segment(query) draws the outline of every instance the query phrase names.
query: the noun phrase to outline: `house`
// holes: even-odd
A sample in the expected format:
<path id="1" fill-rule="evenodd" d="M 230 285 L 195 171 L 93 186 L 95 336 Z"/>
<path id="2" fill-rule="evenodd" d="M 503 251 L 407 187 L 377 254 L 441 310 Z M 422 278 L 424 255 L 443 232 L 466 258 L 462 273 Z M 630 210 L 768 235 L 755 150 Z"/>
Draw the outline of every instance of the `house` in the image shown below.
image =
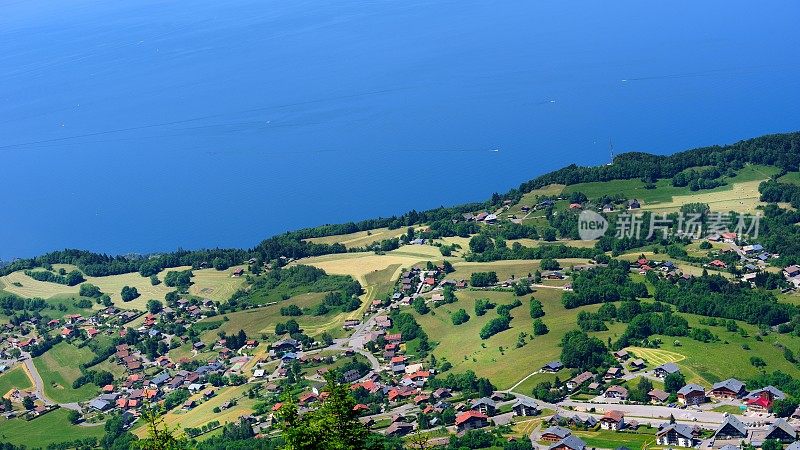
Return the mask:
<path id="1" fill-rule="evenodd" d="M 625 427 L 624 417 L 624 413 L 621 411 L 614 410 L 610 410 L 605 412 L 603 416 L 600 420 L 600 425 L 602 429 L 618 431 Z"/>
<path id="2" fill-rule="evenodd" d="M 584 450 L 586 447 L 586 443 L 579 438 L 573 435 L 570 435 L 548 447 L 548 450 Z"/>
<path id="3" fill-rule="evenodd" d="M 734 378 L 730 378 L 728 379 L 714 384 L 708 394 L 709 397 L 717 400 L 728 399 L 734 399 L 742 397 L 746 392 L 744 383 Z"/>
<path id="4" fill-rule="evenodd" d="M 657 445 L 665 446 L 694 447 L 698 442 L 695 436 L 692 428 L 687 425 L 675 423 L 677 424 L 669 424 L 661 428 L 656 434 Z"/>
<path id="5" fill-rule="evenodd" d="M 610 367 L 604 376 L 604 380 L 609 380 L 613 379 L 618 378 L 623 375 L 623 370 L 617 367 Z"/>
<path id="6" fill-rule="evenodd" d="M 696 384 L 688 384 L 684 386 L 677 392 L 678 402 L 684 405 L 690 406 L 705 403 L 706 397 L 704 388 Z"/>
<path id="7" fill-rule="evenodd" d="M 787 278 L 791 278 L 800 275 L 800 266 L 796 265 L 790 265 L 784 269 L 784 274 Z"/>
<path id="8" fill-rule="evenodd" d="M 721 239 L 722 237 L 723 242 L 730 243 L 735 243 L 735 242 L 737 238 L 737 233 L 733 232 L 726 232 L 721 234 Z"/>
<path id="9" fill-rule="evenodd" d="M 241 277 L 244 273 L 244 269 L 242 268 L 236 268 L 232 273 L 232 277 Z"/>
<path id="10" fill-rule="evenodd" d="M 628 209 L 630 210 L 635 209 L 639 209 L 641 206 L 640 202 L 636 199 L 633 199 L 629 201 L 628 205 Z"/>
<path id="11" fill-rule="evenodd" d="M 483 397 L 473 402 L 470 409 L 477 411 L 490 416 L 493 415 L 496 409 L 496 403 L 489 398 Z"/>
<path id="12" fill-rule="evenodd" d="M 648 392 L 651 403 L 661 403 L 666 402 L 669 397 L 669 393 L 659 389 L 654 389 Z"/>
<path id="13" fill-rule="evenodd" d="M 780 418 L 770 425 L 764 437 L 764 440 L 777 440 L 783 443 L 791 443 L 797 440 L 797 431 L 785 420 Z"/>
<path id="14" fill-rule="evenodd" d="M 605 391 L 604 396 L 607 398 L 612 398 L 622 400 L 627 400 L 629 394 L 628 389 L 622 386 L 615 385 L 610 387 Z"/>
<path id="15" fill-rule="evenodd" d="M 637 359 L 639 358 L 631 360 L 630 365 L 631 370 L 635 370 L 634 371 L 643 369 L 647 366 L 646 365 L 643 359 Z"/>
<path id="16" fill-rule="evenodd" d="M 716 431 L 714 435 L 714 439 L 719 440 L 744 440 L 747 436 L 747 427 L 735 416 L 730 414 L 726 414 L 724 421 Z"/>
<path id="17" fill-rule="evenodd" d="M 558 442 L 567 437 L 571 435 L 571 431 L 565 428 L 558 426 L 551 426 L 542 432 L 540 439 L 546 442 Z"/>
<path id="18" fill-rule="evenodd" d="M 669 362 L 659 366 L 654 369 L 654 374 L 656 377 L 663 378 L 670 374 L 679 372 L 679 368 L 675 363 Z"/>
<path id="19" fill-rule="evenodd" d="M 594 375 L 590 372 L 587 371 L 580 374 L 568 381 L 567 381 L 566 385 L 569 390 L 574 390 L 576 389 L 588 381 L 593 378 Z"/>
<path id="20" fill-rule="evenodd" d="M 515 403 L 513 404 L 512 409 L 517 416 L 533 416 L 538 415 L 539 411 L 539 407 L 533 400 L 526 397 L 518 397 Z"/>
<path id="21" fill-rule="evenodd" d="M 748 410 L 753 412 L 762 413 L 768 412 L 775 400 L 781 400 L 786 398 L 786 396 L 783 392 L 772 386 L 769 386 L 752 392 L 746 397 L 745 397 Z"/>
<path id="22" fill-rule="evenodd" d="M 387 436 L 391 436 L 398 437 L 403 436 L 413 431 L 413 425 L 405 422 L 394 422 L 386 428 L 385 433 Z"/>
<path id="23" fill-rule="evenodd" d="M 396 373 L 404 373 L 406 365 L 406 357 L 402 356 L 393 356 L 390 361 L 391 366 L 391 370 Z"/>
<path id="24" fill-rule="evenodd" d="M 90 407 L 98 411 L 103 411 L 107 410 L 110 406 L 109 402 L 101 399 L 95 399 L 90 402 L 89 403 L 89 407 Z"/>
<path id="25" fill-rule="evenodd" d="M 343 381 L 347 383 L 353 382 L 354 381 L 360 378 L 360 375 L 358 371 L 359 370 L 353 369 L 346 371 L 342 376 Z"/>
<path id="26" fill-rule="evenodd" d="M 626 350 L 622 349 L 613 353 L 613 355 L 618 361 L 622 361 L 628 359 L 630 355 L 629 354 Z"/>
<path id="27" fill-rule="evenodd" d="M 489 425 L 488 417 L 484 414 L 478 411 L 473 410 L 469 410 L 457 416 L 455 422 L 458 431 L 461 432 L 485 427 Z"/>
<path id="28" fill-rule="evenodd" d="M 559 361 L 551 361 L 546 364 L 542 367 L 542 371 L 547 372 L 554 373 L 560 371 L 564 367 L 562 363 Z"/>
<path id="29" fill-rule="evenodd" d="M 708 266 L 720 269 L 724 269 L 728 266 L 727 265 L 726 263 L 718 259 L 716 259 L 707 264 L 709 265 Z"/>

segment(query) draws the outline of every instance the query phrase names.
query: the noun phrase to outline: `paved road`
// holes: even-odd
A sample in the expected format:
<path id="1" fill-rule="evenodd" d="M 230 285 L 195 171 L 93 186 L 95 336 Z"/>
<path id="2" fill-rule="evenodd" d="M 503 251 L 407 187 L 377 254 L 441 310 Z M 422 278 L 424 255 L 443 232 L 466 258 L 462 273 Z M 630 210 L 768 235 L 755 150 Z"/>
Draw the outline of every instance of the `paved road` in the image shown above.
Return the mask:
<path id="1" fill-rule="evenodd" d="M 24 367 L 27 374 L 34 384 L 34 394 L 47 405 L 55 404 L 44 395 L 44 383 L 33 362 L 31 355 L 28 353 L 23 353 L 22 355 Z"/>
<path id="2" fill-rule="evenodd" d="M 51 406 L 56 403 L 45 396 L 44 391 L 44 383 L 29 353 L 23 353 L 22 356 L 25 370 L 29 377 L 33 381 L 34 387 L 34 393 L 38 399 L 46 405 Z M 59 404 L 60 407 L 77 411 L 82 412 L 82 411 L 78 403 L 73 402 L 69 403 L 65 403 Z"/>

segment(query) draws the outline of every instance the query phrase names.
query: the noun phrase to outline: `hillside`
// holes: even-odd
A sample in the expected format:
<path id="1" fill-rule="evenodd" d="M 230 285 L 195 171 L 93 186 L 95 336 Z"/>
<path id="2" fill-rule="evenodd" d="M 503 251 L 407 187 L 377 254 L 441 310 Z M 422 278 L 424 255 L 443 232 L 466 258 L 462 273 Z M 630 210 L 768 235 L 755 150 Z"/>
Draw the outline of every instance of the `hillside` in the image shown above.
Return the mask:
<path id="1" fill-rule="evenodd" d="M 620 407 L 641 424 L 647 437 L 569 425 L 582 439 L 601 448 L 608 441 L 653 448 L 657 425 L 670 417 L 713 431 L 723 420 L 722 411 L 750 412 L 747 401 L 707 402 L 700 413 L 675 407 L 680 387 L 694 383 L 706 391 L 727 378 L 740 379 L 750 392 L 772 384 L 786 397 L 768 412 L 783 417 L 800 402 L 800 267 L 800 214 L 800 133 L 790 133 L 659 156 L 637 153 L 619 154 L 609 166 L 569 167 L 538 177 L 509 192 L 482 202 L 365 221 L 292 231 L 265 240 L 251 249 L 212 249 L 133 257 L 111 256 L 69 249 L 14 262 L 0 269 L 0 322 L 5 325 L 0 353 L 11 362 L 0 378 L 9 400 L 3 407 L 27 418 L 24 429 L 55 427 L 69 440 L 101 437 L 98 427 L 108 421 L 137 416 L 146 403 L 162 402 L 168 425 L 180 425 L 197 442 L 232 437 L 232 424 L 266 434 L 273 433 L 272 408 L 293 397 L 303 406 L 314 404 L 329 372 L 341 383 L 354 384 L 353 401 L 363 405 L 355 414 L 389 439 L 395 431 L 389 419 L 396 414 L 437 436 L 464 430 L 456 422 L 455 404 L 504 391 L 490 416 L 511 425 L 498 431 L 505 437 L 527 438 L 553 412 L 591 415 Z M 585 216 L 608 222 L 606 233 L 591 239 L 580 239 Z M 643 379 L 670 395 L 645 412 L 651 400 L 636 393 Z M 9 430 L 3 437 L 16 445 L 45 446 L 55 441 L 48 435 L 33 440 Z M 509 415 L 513 402 L 522 399 L 538 404 L 540 416 Z M 604 394 L 611 386 L 623 386 L 633 405 L 610 401 Z M 664 379 L 659 372 L 665 363 L 675 363 L 682 379 Z M 148 432 L 142 420 L 131 421 L 133 435 L 143 437 Z M 0 419 L 0 429 L 13 430 L 24 418 Z M 561 383 L 588 371 L 592 376 L 570 388 Z M 430 396 L 444 388 L 453 397 L 442 405 Z M 559 360 L 565 367 L 550 372 L 545 365 Z M 66 411 L 79 411 L 75 424 L 69 422 Z M 692 219 L 700 231 L 693 233 L 687 228 Z"/>

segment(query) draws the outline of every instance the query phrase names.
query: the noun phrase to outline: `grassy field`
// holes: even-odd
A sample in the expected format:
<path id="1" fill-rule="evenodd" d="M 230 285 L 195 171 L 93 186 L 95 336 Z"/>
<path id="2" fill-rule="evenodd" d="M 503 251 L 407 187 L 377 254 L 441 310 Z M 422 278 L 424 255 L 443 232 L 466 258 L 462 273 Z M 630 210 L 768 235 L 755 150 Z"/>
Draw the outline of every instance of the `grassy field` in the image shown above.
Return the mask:
<path id="1" fill-rule="evenodd" d="M 94 356 L 89 348 L 78 348 L 66 342 L 61 342 L 41 356 L 34 358 L 34 363 L 43 380 L 45 395 L 52 400 L 58 403 L 74 402 L 87 400 L 97 393 L 98 389 L 94 384 L 88 384 L 76 389 L 72 389 L 72 384 L 81 374 L 79 364 L 87 362 Z"/>
<path id="2" fill-rule="evenodd" d="M 187 412 L 179 407 L 168 412 L 164 417 L 165 423 L 171 427 L 178 425 L 182 428 L 197 428 L 216 419 L 223 425 L 229 422 L 238 422 L 241 416 L 252 413 L 252 408 L 257 400 L 247 398 L 244 392 L 252 386 L 246 385 L 223 389 L 215 396 Z M 237 405 L 217 413 L 213 412 L 214 407 L 218 407 L 225 402 L 233 399 L 237 399 Z M 133 433 L 141 437 L 146 434 L 146 427 L 139 425 L 133 429 Z M 202 399 L 202 393 L 198 393 L 190 398 L 198 401 Z"/>
<path id="3" fill-rule="evenodd" d="M 109 294 L 116 305 L 128 309 L 146 310 L 146 301 L 152 299 L 164 300 L 165 295 L 173 289 L 162 284 L 153 287 L 148 277 L 142 277 L 139 272 L 101 277 L 86 277 L 86 282 L 96 285 L 105 293 Z M 46 299 L 66 299 L 77 298 L 80 286 L 68 286 L 55 283 L 37 281 L 19 271 L 0 278 L 5 291 L 25 297 L 38 297 Z M 194 270 L 193 284 L 190 288 L 190 293 L 205 298 L 222 301 L 227 300 L 244 282 L 244 278 L 234 278 L 230 276 L 236 266 L 223 271 L 212 269 Z M 140 293 L 139 297 L 129 302 L 122 302 L 120 292 L 123 286 L 135 286 Z M 167 271 L 188 269 L 190 267 L 168 268 L 157 275 L 162 281 Z M 63 267 L 67 270 L 74 270 L 75 266 L 63 265 L 58 265 L 53 268 Z"/>
<path id="4" fill-rule="evenodd" d="M 575 431 L 574 434 L 583 440 L 587 445 L 587 447 L 606 448 L 610 449 L 624 446 L 632 450 L 642 450 L 646 449 L 659 448 L 656 444 L 656 438 L 654 434 L 637 433 L 629 432 L 618 432 L 607 430 L 600 430 L 596 431 Z"/>
<path id="5" fill-rule="evenodd" d="M 33 387 L 33 385 L 22 366 L 17 366 L 0 375 L 0 396 L 3 396 L 13 389 L 25 390 Z"/>
<path id="6" fill-rule="evenodd" d="M 43 448 L 51 444 L 74 440 L 94 437 L 99 439 L 105 434 L 103 426 L 78 426 L 70 424 L 67 418 L 68 410 L 61 408 L 29 421 L 18 419 L 0 419 L 0 442 L 5 442 L 17 445 L 24 445 L 30 448 Z"/>
<path id="7" fill-rule="evenodd" d="M 399 237 L 406 232 L 406 228 L 400 228 L 392 230 L 385 228 L 376 229 L 340 235 L 327 236 L 307 239 L 307 241 L 320 244 L 329 244 L 340 243 L 349 248 L 356 247 L 363 247 L 377 241 Z"/>
<path id="8" fill-rule="evenodd" d="M 517 278 L 526 276 L 540 268 L 540 260 L 502 260 L 504 261 L 482 262 L 457 262 L 453 264 L 455 271 L 447 275 L 447 279 L 469 279 L 472 273 L 481 272 L 495 271 L 500 281 L 508 279 L 512 274 Z M 563 258 L 558 260 L 561 266 L 567 268 L 575 264 L 579 264 L 588 262 L 588 260 L 582 259 Z"/>
<path id="9" fill-rule="evenodd" d="M 479 332 L 482 326 L 497 315 L 492 309 L 483 316 L 477 317 L 474 312 L 475 301 L 480 298 L 488 298 L 499 305 L 513 302 L 515 298 L 512 293 L 462 290 L 457 292 L 458 302 L 434 309 L 425 316 L 415 315 L 432 342 L 437 343 L 433 352 L 438 359 L 445 358 L 452 363 L 456 372 L 472 370 L 480 376 L 488 377 L 501 389 L 506 389 L 538 369 L 547 362 L 560 358 L 558 343 L 566 331 L 575 328 L 576 316 L 581 309 L 565 310 L 560 301 L 563 290 L 542 289 L 532 294 L 543 303 L 546 314 L 543 319 L 551 333 L 536 337 L 521 348 L 514 348 L 520 331 L 532 335 L 532 322 L 527 303 L 530 296 L 522 297 L 523 305 L 512 311 L 511 329 L 499 333 L 486 340 L 479 339 Z M 452 325 L 449 314 L 463 307 L 471 317 L 467 323 L 457 326 Z M 612 324 L 610 331 L 596 334 L 603 340 L 621 331 L 621 326 Z M 594 311 L 600 306 L 594 305 L 584 309 Z"/>
<path id="10" fill-rule="evenodd" d="M 730 377 L 746 380 L 759 374 L 759 370 L 749 363 L 751 355 L 761 357 L 767 364 L 765 368 L 767 372 L 778 370 L 796 377 L 800 376 L 800 369 L 785 359 L 781 346 L 795 350 L 800 347 L 800 338 L 794 336 L 772 333 L 759 340 L 755 337 L 758 333 L 758 328 L 738 321 L 739 326 L 746 330 L 748 337 L 743 337 L 737 332 L 731 332 L 720 326 L 707 326 L 699 323 L 700 315 L 682 314 L 689 322 L 690 326 L 707 328 L 719 338 L 719 342 L 703 343 L 686 337 L 678 338 L 661 336 L 663 343 L 660 349 L 631 349 L 633 353 L 647 360 L 649 366 L 653 367 L 664 362 L 676 362 L 682 370 L 688 381 L 707 386 Z M 708 355 L 725 355 L 725 357 L 709 359 Z M 750 350 L 743 349 L 745 344 Z"/>
<path id="11" fill-rule="evenodd" d="M 203 298 L 208 298 L 218 301 L 226 301 L 240 288 L 246 283 L 244 277 L 232 277 L 232 272 L 238 268 L 244 268 L 246 271 L 246 266 L 234 266 L 225 270 L 219 271 L 215 269 L 203 269 L 193 271 L 192 285 L 189 289 L 190 294 Z"/>
<path id="12" fill-rule="evenodd" d="M 303 308 L 311 307 L 320 303 L 325 295 L 324 293 L 309 293 L 299 295 L 287 300 L 271 305 L 229 313 L 224 315 L 228 320 L 223 322 L 219 328 L 206 331 L 201 335 L 202 341 L 209 343 L 216 340 L 218 332 L 223 331 L 229 334 L 244 330 L 248 336 L 257 337 L 263 333 L 273 333 L 275 326 L 278 322 L 284 322 L 290 319 L 296 320 L 308 335 L 316 335 L 324 331 L 330 331 L 334 336 L 342 335 L 341 327 L 345 314 L 341 313 L 318 316 L 305 315 L 296 317 L 285 317 L 280 315 L 280 308 L 293 304 Z M 200 323 L 214 322 L 223 320 L 222 316 L 216 316 L 201 320 Z"/>
<path id="13" fill-rule="evenodd" d="M 757 188 L 759 183 L 777 172 L 778 168 L 767 166 L 750 165 L 740 169 L 735 177 L 725 179 L 727 184 L 714 189 L 693 192 L 687 187 L 672 187 L 670 179 L 661 179 L 656 182 L 656 189 L 645 189 L 643 182 L 638 179 L 583 183 L 567 186 L 564 190 L 564 194 L 575 192 L 582 192 L 592 199 L 607 195 L 624 194 L 630 198 L 636 198 L 640 200 L 643 209 L 649 209 L 670 211 L 679 209 L 681 205 L 692 202 L 700 202 L 709 203 L 712 209 L 724 211 L 732 210 L 746 212 L 758 204 L 758 195 Z"/>
<path id="14" fill-rule="evenodd" d="M 548 242 L 540 240 L 537 240 L 527 238 L 507 240 L 506 242 L 509 249 L 513 244 L 517 242 L 526 247 L 536 247 L 546 245 L 558 245 L 563 244 L 571 247 L 584 248 L 593 248 L 597 241 L 595 240 L 574 240 L 570 239 L 566 240 L 559 240 L 555 242 Z"/>

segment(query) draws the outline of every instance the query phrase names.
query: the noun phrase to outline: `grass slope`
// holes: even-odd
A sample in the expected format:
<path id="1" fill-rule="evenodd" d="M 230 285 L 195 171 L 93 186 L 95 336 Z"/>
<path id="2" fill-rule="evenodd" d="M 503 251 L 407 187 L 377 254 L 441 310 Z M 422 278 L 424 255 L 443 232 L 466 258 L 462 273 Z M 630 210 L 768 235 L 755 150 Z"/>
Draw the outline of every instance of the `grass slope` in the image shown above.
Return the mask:
<path id="1" fill-rule="evenodd" d="M 33 385 L 22 366 L 17 366 L 0 375 L 0 396 L 3 396 L 11 390 L 16 388 L 22 390 L 31 389 Z"/>
<path id="2" fill-rule="evenodd" d="M 81 375 L 79 364 L 87 362 L 94 356 L 89 348 L 78 348 L 66 342 L 61 342 L 42 355 L 34 358 L 34 363 L 43 381 L 45 394 L 49 398 L 58 403 L 65 403 L 89 400 L 99 390 L 94 384 L 87 384 L 77 389 L 72 389 L 72 383 Z"/>
<path id="3" fill-rule="evenodd" d="M 94 426 L 79 426 L 70 424 L 67 417 L 68 410 L 61 408 L 29 421 L 18 419 L 0 419 L 0 441 L 17 445 L 24 445 L 29 448 L 42 448 L 52 444 L 88 438 L 101 438 L 105 433 L 102 425 Z"/>

